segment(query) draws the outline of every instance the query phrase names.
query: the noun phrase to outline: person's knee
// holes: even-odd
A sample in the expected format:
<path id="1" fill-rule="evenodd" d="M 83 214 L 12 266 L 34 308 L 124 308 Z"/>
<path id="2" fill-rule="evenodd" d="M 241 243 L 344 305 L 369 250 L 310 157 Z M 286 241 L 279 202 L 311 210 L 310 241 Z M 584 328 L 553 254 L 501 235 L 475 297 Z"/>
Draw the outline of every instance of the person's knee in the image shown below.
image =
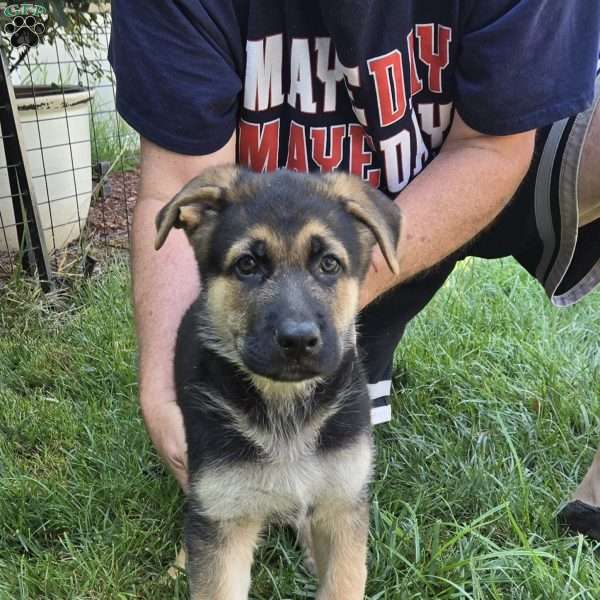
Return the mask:
<path id="1" fill-rule="evenodd" d="M 578 183 L 578 201 L 580 220 L 578 225 L 583 226 L 595 220 L 600 218 L 600 170 L 598 166 L 600 162 L 600 99 L 597 100 L 583 144 Z"/>

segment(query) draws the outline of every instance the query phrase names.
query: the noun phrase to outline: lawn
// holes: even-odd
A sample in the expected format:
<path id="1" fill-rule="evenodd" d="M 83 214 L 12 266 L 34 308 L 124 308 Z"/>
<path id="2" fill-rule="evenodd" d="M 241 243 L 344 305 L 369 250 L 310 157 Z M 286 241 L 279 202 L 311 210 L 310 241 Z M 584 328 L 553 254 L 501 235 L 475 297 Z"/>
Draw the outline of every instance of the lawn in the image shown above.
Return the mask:
<path id="1" fill-rule="evenodd" d="M 552 308 L 539 288 L 511 262 L 472 261 L 462 265 L 427 309 L 414 321 L 397 353 L 393 423 L 376 428 L 378 455 L 373 491 L 368 599 L 600 599 L 600 558 L 595 545 L 578 536 L 564 537 L 555 523 L 555 513 L 584 473 L 600 440 L 600 292 L 567 311 Z M 71 293 L 42 298 L 36 289 L 16 280 L 0 295 L 0 600 L 45 599 L 159 599 L 187 597 L 184 578 L 173 581 L 166 574 L 180 539 L 181 495 L 161 465 L 146 436 L 136 403 L 135 352 L 126 265 L 117 264 L 97 279 L 80 285 Z M 258 552 L 251 595 L 254 600 L 313 598 L 315 583 L 303 569 L 291 532 L 272 528 Z"/>

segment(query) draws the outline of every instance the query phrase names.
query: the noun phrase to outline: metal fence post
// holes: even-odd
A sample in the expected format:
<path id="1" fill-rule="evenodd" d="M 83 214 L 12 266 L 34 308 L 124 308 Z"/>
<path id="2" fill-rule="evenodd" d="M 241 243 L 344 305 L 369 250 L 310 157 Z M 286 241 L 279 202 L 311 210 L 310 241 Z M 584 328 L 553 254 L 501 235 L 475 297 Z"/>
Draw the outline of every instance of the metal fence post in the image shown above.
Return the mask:
<path id="1" fill-rule="evenodd" d="M 51 270 L 43 231 L 24 142 L 12 83 L 4 50 L 0 51 L 2 67 L 0 71 L 0 125 L 5 153 L 18 238 L 21 249 L 20 255 L 23 268 L 33 276 L 37 276 L 44 291 L 49 291 L 53 286 Z"/>

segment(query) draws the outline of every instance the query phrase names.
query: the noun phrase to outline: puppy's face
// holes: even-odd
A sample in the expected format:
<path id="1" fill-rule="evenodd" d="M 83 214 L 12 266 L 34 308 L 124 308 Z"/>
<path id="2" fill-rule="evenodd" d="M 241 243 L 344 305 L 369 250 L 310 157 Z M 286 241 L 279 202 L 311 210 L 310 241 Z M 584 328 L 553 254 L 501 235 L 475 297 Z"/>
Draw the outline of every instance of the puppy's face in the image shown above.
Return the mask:
<path id="1" fill-rule="evenodd" d="M 282 171 L 261 176 L 230 166 L 210 170 L 190 182 L 157 216 L 157 248 L 162 244 L 172 226 L 184 228 L 194 249 L 202 278 L 204 308 L 202 337 L 211 347 L 251 374 L 277 381 L 302 381 L 329 375 L 337 370 L 345 350 L 354 345 L 354 320 L 358 310 L 359 286 L 367 271 L 373 245 L 377 239 L 391 268 L 397 269 L 395 252 L 400 228 L 399 210 L 389 200 L 357 179 L 346 175 L 311 176 Z"/>

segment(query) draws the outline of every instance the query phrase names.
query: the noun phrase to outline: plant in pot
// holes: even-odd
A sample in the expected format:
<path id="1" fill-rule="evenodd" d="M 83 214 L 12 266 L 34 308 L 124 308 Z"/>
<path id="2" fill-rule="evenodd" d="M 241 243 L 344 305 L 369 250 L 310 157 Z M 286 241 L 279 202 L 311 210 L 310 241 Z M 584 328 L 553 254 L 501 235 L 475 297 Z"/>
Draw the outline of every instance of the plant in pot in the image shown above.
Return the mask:
<path id="1" fill-rule="evenodd" d="M 109 5 L 71 0 L 50 0 L 46 2 L 32 2 L 2 6 L 2 45 L 13 79 L 21 82 L 14 86 L 16 101 L 42 227 L 48 251 L 60 249 L 80 236 L 88 214 L 92 191 L 91 146 L 89 118 L 94 91 L 92 86 L 102 72 L 98 49 L 106 38 L 106 11 Z M 0 251 L 16 251 L 19 246 L 4 149 L 0 144 L 0 227 L 4 230 L 0 238 Z M 38 36 L 39 42 L 28 32 L 30 44 L 12 45 L 25 27 Z M 36 20 L 24 21 L 39 7 Z M 49 58 L 40 58 L 42 50 L 53 52 Z M 66 84 L 75 75 L 80 85 Z"/>

